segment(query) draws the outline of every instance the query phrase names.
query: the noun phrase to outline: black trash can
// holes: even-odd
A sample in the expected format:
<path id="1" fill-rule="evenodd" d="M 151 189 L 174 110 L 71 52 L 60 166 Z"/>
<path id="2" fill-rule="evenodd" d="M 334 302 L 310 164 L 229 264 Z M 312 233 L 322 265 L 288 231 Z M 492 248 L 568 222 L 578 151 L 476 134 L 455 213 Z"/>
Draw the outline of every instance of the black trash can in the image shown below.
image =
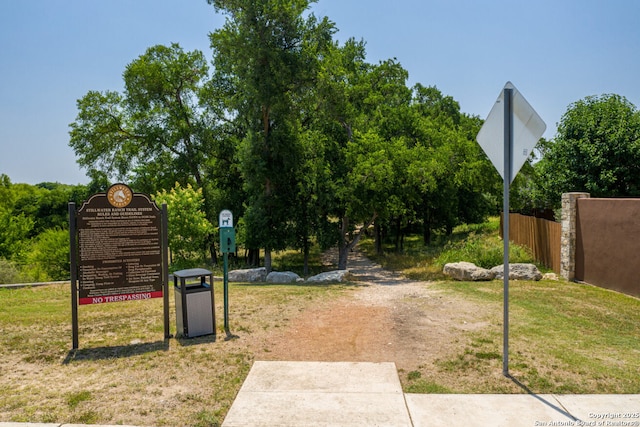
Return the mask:
<path id="1" fill-rule="evenodd" d="M 174 279 L 174 288 L 176 313 L 177 335 L 189 338 L 205 335 L 215 334 L 215 305 L 213 287 L 213 273 L 205 269 L 196 268 L 177 271 L 173 273 Z"/>

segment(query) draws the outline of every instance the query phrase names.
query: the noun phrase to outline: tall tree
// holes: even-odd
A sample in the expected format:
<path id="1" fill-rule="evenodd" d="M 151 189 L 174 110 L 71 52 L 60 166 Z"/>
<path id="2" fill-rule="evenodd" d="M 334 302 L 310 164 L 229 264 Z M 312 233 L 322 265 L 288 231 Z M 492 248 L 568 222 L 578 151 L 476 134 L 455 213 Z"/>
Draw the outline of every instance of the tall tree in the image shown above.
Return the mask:
<path id="1" fill-rule="evenodd" d="M 450 233 L 454 226 L 462 222 L 478 222 L 491 210 L 489 194 L 494 191 L 494 184 L 499 177 L 494 173 L 492 166 L 475 141 L 475 137 L 480 127 L 479 119 L 461 114 L 459 105 L 452 97 L 443 95 L 436 87 L 427 87 L 417 84 L 414 88 L 414 94 L 412 106 L 418 117 L 415 129 L 416 148 L 425 152 L 422 157 L 431 160 L 425 165 L 432 181 L 430 186 L 425 186 L 421 196 L 420 204 L 416 208 L 417 217 L 422 221 L 424 242 L 428 244 L 434 231 L 442 229 Z"/>
<path id="2" fill-rule="evenodd" d="M 121 180 L 139 179 L 146 191 L 172 187 L 176 181 L 184 185 L 191 181 L 201 188 L 203 180 L 204 159 L 212 143 L 207 137 L 207 129 L 216 125 L 215 121 L 208 117 L 199 105 L 199 93 L 207 79 L 208 67 L 203 54 L 198 51 L 186 52 L 176 43 L 169 47 L 160 45 L 149 48 L 146 52 L 127 66 L 124 73 L 125 94 L 110 91 L 104 92 L 91 91 L 78 101 L 79 112 L 75 122 L 70 125 L 70 145 L 75 151 L 80 165 L 90 170 L 104 171 L 109 177 Z M 146 180 L 151 175 L 154 180 Z"/>
<path id="3" fill-rule="evenodd" d="M 543 158 L 536 166 L 540 179 L 538 183 L 542 197 L 550 202 L 553 207 L 559 207 L 562 192 L 579 191 L 586 191 L 597 197 L 620 197 L 640 195 L 640 113 L 634 105 L 620 95 L 611 94 L 599 96 L 589 96 L 570 105 L 560 121 L 556 138 L 543 147 Z"/>
<path id="4" fill-rule="evenodd" d="M 70 145 L 76 153 L 80 165 L 88 169 L 91 176 L 131 182 L 136 191 L 152 193 L 173 188 L 176 182 L 184 187 L 190 184 L 197 189 L 202 189 L 207 217 L 211 223 L 215 223 L 219 209 L 224 205 L 234 208 L 237 202 L 229 206 L 229 193 L 238 192 L 238 183 L 233 178 L 238 176 L 235 161 L 235 145 L 228 142 L 233 139 L 235 131 L 225 110 L 221 107 L 220 92 L 209 81 L 207 61 L 201 51 L 185 52 L 177 43 L 170 46 L 153 46 L 126 67 L 124 73 L 125 93 L 91 91 L 78 101 L 78 115 L 75 122 L 70 125 Z"/>
<path id="5" fill-rule="evenodd" d="M 265 249 L 265 268 L 271 270 L 271 250 L 285 249 L 290 228 L 290 206 L 295 203 L 295 188 L 303 153 L 299 139 L 302 132 L 300 102 L 314 83 L 319 57 L 330 43 L 334 27 L 326 18 L 318 22 L 313 14 L 303 17 L 310 4 L 308 0 L 208 0 L 216 9 L 227 16 L 224 26 L 210 35 L 212 47 L 214 51 L 215 81 L 226 90 L 229 109 L 246 127 L 246 134 L 240 149 L 242 171 L 248 198 L 245 216 L 247 242 L 252 248 L 261 247 Z"/>

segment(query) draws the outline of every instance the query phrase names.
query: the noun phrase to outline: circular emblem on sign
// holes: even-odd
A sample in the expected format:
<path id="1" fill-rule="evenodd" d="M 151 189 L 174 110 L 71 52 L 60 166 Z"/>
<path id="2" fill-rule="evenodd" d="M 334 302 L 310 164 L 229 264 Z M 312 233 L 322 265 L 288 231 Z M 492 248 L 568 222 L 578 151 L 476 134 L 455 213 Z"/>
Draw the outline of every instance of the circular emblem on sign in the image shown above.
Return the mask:
<path id="1" fill-rule="evenodd" d="M 133 195 L 132 191 L 127 185 L 121 184 L 113 184 L 107 191 L 107 198 L 110 204 L 115 207 L 120 208 L 126 207 L 132 201 Z"/>

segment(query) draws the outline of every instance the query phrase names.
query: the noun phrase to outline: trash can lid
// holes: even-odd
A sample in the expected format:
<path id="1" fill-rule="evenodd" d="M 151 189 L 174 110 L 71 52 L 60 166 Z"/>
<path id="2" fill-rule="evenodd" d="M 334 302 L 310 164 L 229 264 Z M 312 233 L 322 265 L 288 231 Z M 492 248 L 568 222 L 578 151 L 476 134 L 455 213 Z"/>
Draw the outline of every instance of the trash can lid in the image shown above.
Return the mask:
<path id="1" fill-rule="evenodd" d="M 192 269 L 187 269 L 174 272 L 173 275 L 180 278 L 187 278 L 198 277 L 212 274 L 212 272 L 208 270 L 200 268 L 194 268 Z"/>

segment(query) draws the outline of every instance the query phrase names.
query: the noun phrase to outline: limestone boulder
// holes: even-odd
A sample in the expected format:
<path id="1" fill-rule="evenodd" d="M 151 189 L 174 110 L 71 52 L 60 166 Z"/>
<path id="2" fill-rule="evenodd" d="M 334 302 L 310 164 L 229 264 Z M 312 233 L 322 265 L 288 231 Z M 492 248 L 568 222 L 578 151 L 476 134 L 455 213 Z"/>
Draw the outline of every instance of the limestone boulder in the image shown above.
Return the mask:
<path id="1" fill-rule="evenodd" d="M 490 270 L 479 267 L 472 263 L 468 262 L 457 262 L 455 263 L 449 263 L 444 266 L 443 271 L 444 274 L 453 278 L 454 279 L 462 281 L 485 281 L 494 279 L 495 273 Z"/>
<path id="2" fill-rule="evenodd" d="M 271 283 L 290 283 L 303 282 L 304 280 L 299 275 L 295 273 L 290 271 L 283 272 L 271 271 L 266 277 L 266 282 Z"/>
<path id="3" fill-rule="evenodd" d="M 509 279 L 514 280 L 523 280 L 538 281 L 542 279 L 543 275 L 534 264 L 518 263 L 509 264 Z M 496 279 L 503 279 L 504 275 L 504 265 L 500 265 L 492 268 L 491 271 L 494 272 Z"/>
<path id="4" fill-rule="evenodd" d="M 260 268 L 246 269 L 233 270 L 228 272 L 228 280 L 231 282 L 262 282 L 266 280 L 267 274 L 265 266 Z"/>
<path id="5" fill-rule="evenodd" d="M 313 276 L 309 277 L 306 281 L 308 283 L 316 283 L 320 284 L 325 283 L 332 283 L 341 282 L 347 280 L 348 274 L 348 270 L 336 270 L 334 271 L 326 272 Z"/>

